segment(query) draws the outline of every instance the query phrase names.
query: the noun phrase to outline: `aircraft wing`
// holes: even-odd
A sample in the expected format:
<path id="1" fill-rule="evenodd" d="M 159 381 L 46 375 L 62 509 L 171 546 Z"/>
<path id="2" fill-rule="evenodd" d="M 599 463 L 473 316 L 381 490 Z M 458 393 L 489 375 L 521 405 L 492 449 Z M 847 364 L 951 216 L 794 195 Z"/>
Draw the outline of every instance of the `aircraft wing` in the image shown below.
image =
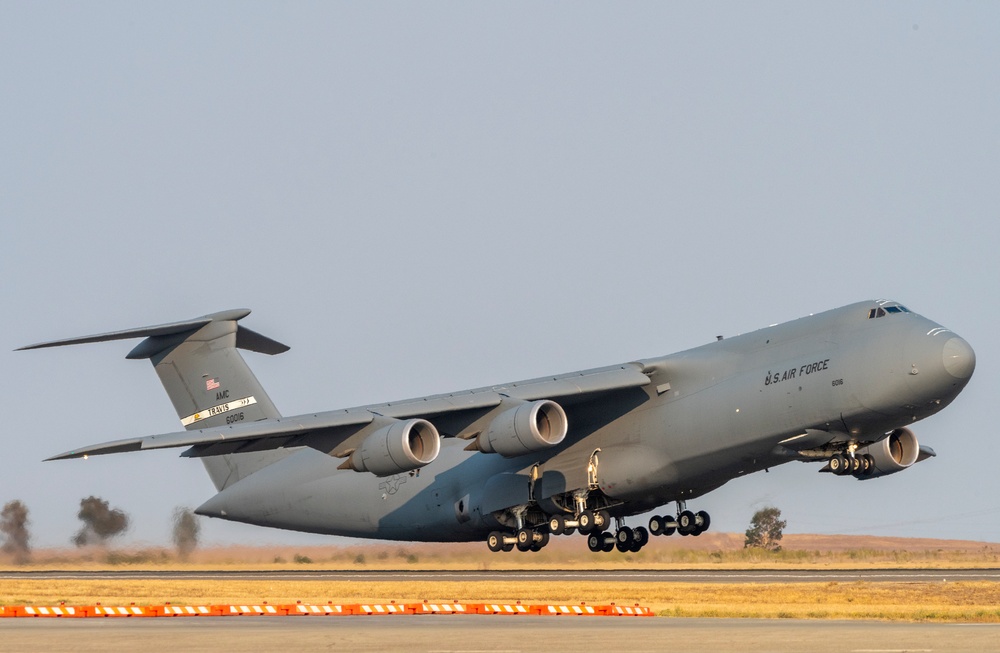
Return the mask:
<path id="1" fill-rule="evenodd" d="M 648 385 L 650 381 L 639 362 L 624 365 L 542 378 L 479 389 L 362 407 L 289 417 L 274 418 L 248 423 L 122 439 L 72 450 L 46 459 L 60 460 L 123 452 L 182 447 L 190 447 L 183 455 L 193 457 L 301 446 L 309 446 L 331 454 L 348 449 L 353 436 L 378 417 L 401 419 L 422 418 L 436 424 L 442 435 L 463 437 L 460 426 L 469 421 L 461 416 L 487 412 L 508 399 L 531 401 L 542 399 L 562 400 L 569 403 L 586 400 L 605 393 Z"/>

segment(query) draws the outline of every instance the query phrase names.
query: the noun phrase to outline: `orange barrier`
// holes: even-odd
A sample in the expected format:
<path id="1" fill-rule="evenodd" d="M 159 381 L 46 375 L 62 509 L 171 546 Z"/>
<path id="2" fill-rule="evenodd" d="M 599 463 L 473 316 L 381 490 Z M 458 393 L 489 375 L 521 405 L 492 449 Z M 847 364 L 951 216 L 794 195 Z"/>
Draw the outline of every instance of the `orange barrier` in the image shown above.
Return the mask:
<path id="1" fill-rule="evenodd" d="M 631 606 L 571 604 L 507 604 L 444 602 L 436 603 L 425 601 L 418 604 L 398 604 L 394 602 L 378 604 L 311 604 L 271 605 L 266 603 L 231 605 L 174 605 L 170 604 L 147 606 L 104 606 L 99 604 L 91 606 L 30 606 L 0 606 L 0 617 L 66 618 L 104 617 L 109 618 L 159 617 L 238 616 L 336 616 L 369 615 L 466 614 L 487 615 L 588 616 L 654 616 L 651 610 L 637 605 Z"/>

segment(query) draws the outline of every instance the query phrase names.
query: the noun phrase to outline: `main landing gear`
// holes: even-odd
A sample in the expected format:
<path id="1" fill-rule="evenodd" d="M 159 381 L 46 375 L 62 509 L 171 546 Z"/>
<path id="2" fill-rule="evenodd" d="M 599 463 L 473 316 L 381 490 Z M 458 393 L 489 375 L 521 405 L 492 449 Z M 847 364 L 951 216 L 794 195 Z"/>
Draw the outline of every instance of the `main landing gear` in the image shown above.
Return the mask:
<path id="1" fill-rule="evenodd" d="M 609 552 L 616 549 L 620 552 L 639 552 L 649 541 L 651 536 L 679 534 L 696 536 L 708 530 L 710 525 L 710 515 L 705 511 L 692 512 L 687 509 L 684 501 L 677 501 L 677 518 L 656 516 L 649 519 L 649 529 L 642 526 L 632 528 L 625 525 L 623 518 L 615 518 L 614 534 L 610 530 L 612 518 L 607 509 L 594 510 L 586 508 L 586 498 L 577 499 L 577 512 L 575 516 L 564 514 L 550 515 L 546 523 L 539 523 L 542 515 L 535 513 L 526 521 L 527 509 L 512 510 L 508 515 L 517 523 L 514 531 L 493 531 L 487 538 L 488 548 L 494 552 L 518 550 L 537 552 L 547 545 L 551 535 L 569 535 L 579 532 L 587 536 L 587 546 L 593 552 Z"/>
<path id="2" fill-rule="evenodd" d="M 490 534 L 487 539 L 488 548 L 493 552 L 508 552 L 516 548 L 520 551 L 525 552 L 530 551 L 535 552 L 539 551 L 548 543 L 550 535 L 541 529 L 521 528 L 512 534 L 495 531 Z"/>
<path id="3" fill-rule="evenodd" d="M 621 552 L 637 552 L 649 542 L 649 532 L 645 527 L 639 526 L 634 529 L 624 525 L 623 519 L 616 519 L 617 527 L 614 535 L 607 531 L 593 531 L 587 536 L 588 548 L 593 552 L 609 552 L 615 549 Z"/>
<path id="4" fill-rule="evenodd" d="M 676 532 L 683 536 L 697 536 L 708 530 L 711 522 L 709 513 L 702 511 L 694 512 L 687 510 L 685 501 L 677 501 L 677 507 L 678 511 L 676 519 L 669 517 L 654 516 L 649 521 L 649 534 L 656 536 L 670 536 Z"/>

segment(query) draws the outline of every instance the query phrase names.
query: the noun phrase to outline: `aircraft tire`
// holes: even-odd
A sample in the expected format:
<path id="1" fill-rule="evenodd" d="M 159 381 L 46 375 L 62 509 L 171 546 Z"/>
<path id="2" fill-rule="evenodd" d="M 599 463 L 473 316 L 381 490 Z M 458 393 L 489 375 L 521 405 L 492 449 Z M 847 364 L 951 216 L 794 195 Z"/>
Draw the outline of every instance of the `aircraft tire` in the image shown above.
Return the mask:
<path id="1" fill-rule="evenodd" d="M 650 538 L 649 532 L 646 528 L 642 526 L 637 526 L 633 531 L 633 540 L 639 544 L 640 548 L 644 546 L 649 542 Z"/>
<path id="2" fill-rule="evenodd" d="M 631 544 L 632 541 L 634 541 L 634 536 L 633 531 L 630 527 L 624 526 L 618 530 L 615 535 L 615 538 L 617 542 L 625 544 Z"/>
<path id="3" fill-rule="evenodd" d="M 554 515 L 550 517 L 548 524 L 549 532 L 553 535 L 560 535 L 564 534 L 566 530 L 565 525 L 565 518 L 561 515 Z"/>
<path id="4" fill-rule="evenodd" d="M 604 545 L 604 539 L 602 533 L 595 532 L 588 535 L 587 539 L 588 547 L 591 552 L 602 552 Z"/>
<path id="5" fill-rule="evenodd" d="M 536 542 L 536 544 L 539 548 L 543 548 L 549 543 L 550 539 L 550 534 L 542 529 L 538 531 L 541 539 Z"/>
<path id="6" fill-rule="evenodd" d="M 580 532 L 586 534 L 590 533 L 596 527 L 594 513 L 590 510 L 585 510 L 579 514 L 578 521 L 579 525 L 578 527 Z"/>
<path id="7" fill-rule="evenodd" d="M 696 516 L 696 523 L 698 523 L 698 530 L 699 534 L 709 530 L 711 522 L 710 516 L 707 512 L 703 511 L 698 511 L 695 516 Z"/>
<path id="8" fill-rule="evenodd" d="M 601 535 L 604 540 L 602 551 L 608 553 L 615 549 L 616 545 L 614 538 L 610 537 L 610 533 L 606 531 Z"/>
<path id="9" fill-rule="evenodd" d="M 607 529 L 610 524 L 611 520 L 611 516 L 609 512 L 605 510 L 602 510 L 595 513 L 595 522 L 598 529 L 602 531 Z"/>
<path id="10" fill-rule="evenodd" d="M 516 532 L 515 537 L 517 550 L 524 552 L 529 550 L 534 543 L 532 530 L 526 528 L 522 528 Z"/>
<path id="11" fill-rule="evenodd" d="M 864 458 L 866 462 L 866 467 L 863 475 L 868 476 L 872 475 L 875 471 L 875 466 L 874 457 L 870 454 L 865 454 Z"/>
<path id="12" fill-rule="evenodd" d="M 487 539 L 487 544 L 490 551 L 495 553 L 502 551 L 504 547 L 503 534 L 494 530 L 489 535 Z"/>
<path id="13" fill-rule="evenodd" d="M 663 534 L 665 530 L 664 520 L 663 517 L 657 515 L 652 517 L 651 517 L 648 523 L 648 530 L 651 536 L 659 536 Z"/>
<path id="14" fill-rule="evenodd" d="M 697 529 L 695 514 L 689 510 L 685 510 L 677 517 L 677 530 L 682 535 L 690 535 Z"/>

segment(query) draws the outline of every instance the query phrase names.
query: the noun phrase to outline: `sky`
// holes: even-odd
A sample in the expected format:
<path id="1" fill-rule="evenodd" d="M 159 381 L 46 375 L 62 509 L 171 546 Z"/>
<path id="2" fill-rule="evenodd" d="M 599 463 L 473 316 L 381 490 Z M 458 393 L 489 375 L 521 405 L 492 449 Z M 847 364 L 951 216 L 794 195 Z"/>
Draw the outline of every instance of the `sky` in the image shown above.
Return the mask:
<path id="1" fill-rule="evenodd" d="M 3 410 L 0 503 L 19 498 L 29 506 L 34 546 L 67 546 L 78 527 L 79 499 L 96 494 L 130 514 L 133 524 L 121 544 L 169 544 L 173 508 L 198 506 L 215 493 L 200 463 L 166 451 L 44 463 L 44 458 L 84 444 L 178 430 L 177 417 L 148 363 L 125 360 L 131 341 L 15 353 L 19 345 L 178 320 L 235 307 L 254 310 L 241 324 L 292 346 L 281 356 L 244 355 L 280 410 L 289 415 L 446 392 L 659 356 L 860 300 L 889 297 L 965 336 L 978 354 L 977 373 L 950 408 L 912 428 L 939 456 L 891 477 L 860 483 L 797 462 L 732 482 L 695 503 L 713 516 L 713 530 L 743 532 L 756 509 L 777 505 L 792 532 L 870 534 L 1000 541 L 1000 491 L 992 410 L 1000 393 L 997 288 L 1000 239 L 1000 5 L 985 2 L 539 3 L 0 2 L 0 400 Z M 341 540 L 203 519 L 203 542 L 324 544 Z"/>

